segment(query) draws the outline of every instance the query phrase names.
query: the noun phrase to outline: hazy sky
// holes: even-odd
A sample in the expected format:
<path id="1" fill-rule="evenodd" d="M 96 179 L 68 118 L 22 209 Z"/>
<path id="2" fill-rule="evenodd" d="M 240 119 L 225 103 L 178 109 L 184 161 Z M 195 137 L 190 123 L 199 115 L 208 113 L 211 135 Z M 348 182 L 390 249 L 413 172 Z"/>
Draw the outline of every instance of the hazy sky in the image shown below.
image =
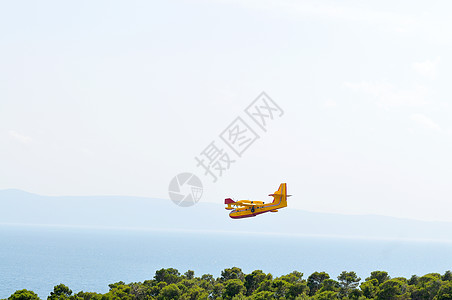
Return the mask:
<path id="1" fill-rule="evenodd" d="M 441 1 L 427 4 L 423 1 L 342 1 L 189 0 L 179 1 L 1 1 L 0 6 L 0 189 L 15 188 L 46 195 L 131 195 L 168 198 L 168 183 L 179 172 L 192 172 L 199 176 L 205 186 L 202 201 L 222 203 L 225 197 L 246 198 L 268 201 L 281 182 L 287 182 L 291 206 L 305 210 L 354 214 L 379 214 L 419 219 L 452 221 L 452 109 L 450 83 L 452 33 L 451 2 Z M 239 116 L 254 129 L 259 138 L 239 158 L 221 141 L 220 134 Z M 212 141 L 235 160 L 214 184 L 194 160 Z M 265 133 L 243 111 L 264 90 L 284 112 L 269 123 Z"/>

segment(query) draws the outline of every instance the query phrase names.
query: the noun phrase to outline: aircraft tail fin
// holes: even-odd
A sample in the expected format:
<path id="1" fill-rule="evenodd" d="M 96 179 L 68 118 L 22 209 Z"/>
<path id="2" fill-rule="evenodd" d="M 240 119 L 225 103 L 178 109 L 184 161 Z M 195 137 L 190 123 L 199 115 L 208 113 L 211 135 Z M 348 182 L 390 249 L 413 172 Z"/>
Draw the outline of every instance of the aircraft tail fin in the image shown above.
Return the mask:
<path id="1" fill-rule="evenodd" d="M 281 183 L 278 190 L 273 194 L 269 194 L 269 196 L 273 196 L 274 198 L 274 199 L 273 203 L 277 203 L 283 206 L 287 206 L 287 197 L 289 197 L 292 195 L 287 195 L 287 187 L 286 183 Z"/>

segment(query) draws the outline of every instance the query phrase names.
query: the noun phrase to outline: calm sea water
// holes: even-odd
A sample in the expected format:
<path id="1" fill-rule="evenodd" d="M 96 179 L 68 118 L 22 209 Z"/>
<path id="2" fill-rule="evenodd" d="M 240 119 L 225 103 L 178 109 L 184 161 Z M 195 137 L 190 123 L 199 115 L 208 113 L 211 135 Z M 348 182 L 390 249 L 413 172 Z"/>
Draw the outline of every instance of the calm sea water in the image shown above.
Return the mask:
<path id="1" fill-rule="evenodd" d="M 443 272 L 452 268 L 452 243 L 418 242 L 279 236 L 253 235 L 222 233 L 201 233 L 112 230 L 0 226 L 0 298 L 6 298 L 16 290 L 25 288 L 35 291 L 42 298 L 46 298 L 55 285 L 63 283 L 70 287 L 74 292 L 83 291 L 107 292 L 109 283 L 121 281 L 128 283 L 152 279 L 157 269 L 175 267 L 182 273 L 189 269 L 194 270 L 197 276 L 208 273 L 218 277 L 223 269 L 234 266 L 240 267 L 247 273 L 257 269 L 277 275 L 285 274 L 297 270 L 304 273 L 306 279 L 313 271 L 326 271 L 334 278 L 343 270 L 354 271 L 364 279 L 372 270 L 387 270 L 392 277 L 401 276 L 409 277 L 413 274 L 421 275 L 431 272 Z"/>

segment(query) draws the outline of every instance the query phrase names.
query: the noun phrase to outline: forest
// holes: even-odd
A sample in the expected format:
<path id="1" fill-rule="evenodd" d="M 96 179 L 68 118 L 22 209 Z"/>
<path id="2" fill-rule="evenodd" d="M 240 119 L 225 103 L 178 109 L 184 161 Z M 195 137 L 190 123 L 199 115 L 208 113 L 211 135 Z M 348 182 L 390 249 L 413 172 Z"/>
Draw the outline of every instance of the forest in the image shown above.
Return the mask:
<path id="1" fill-rule="evenodd" d="M 413 275 L 409 279 L 402 277 L 391 278 L 386 271 L 374 271 L 362 281 L 354 271 L 344 271 L 335 279 L 331 278 L 327 272 L 314 272 L 304 280 L 303 273 L 296 271 L 277 277 L 259 270 L 246 274 L 238 267 L 223 269 L 220 277 L 216 278 L 208 273 L 197 278 L 191 269 L 182 274 L 176 269 L 170 268 L 157 270 L 153 279 L 132 283 L 117 282 L 109 285 L 109 291 L 105 294 L 81 291 L 74 294 L 68 286 L 59 283 L 49 294 L 47 300 L 101 300 L 118 299 L 135 300 L 156 299 L 160 300 L 179 299 L 224 299 L 231 300 L 248 299 L 252 300 L 265 299 L 281 299 L 326 300 L 334 299 L 353 300 L 373 299 L 378 300 L 406 299 L 421 300 L 452 300 L 452 272 L 447 270 L 444 274 L 432 273 L 421 276 Z M 33 300 L 40 299 L 37 294 L 32 291 L 24 289 L 16 291 L 7 300 Z"/>

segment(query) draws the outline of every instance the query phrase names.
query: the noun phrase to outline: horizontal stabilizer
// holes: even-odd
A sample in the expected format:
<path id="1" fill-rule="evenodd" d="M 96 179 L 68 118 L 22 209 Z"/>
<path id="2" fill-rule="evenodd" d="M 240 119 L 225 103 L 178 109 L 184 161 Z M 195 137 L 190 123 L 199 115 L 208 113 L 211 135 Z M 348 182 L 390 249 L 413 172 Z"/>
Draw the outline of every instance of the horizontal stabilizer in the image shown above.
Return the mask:
<path id="1" fill-rule="evenodd" d="M 232 204 L 236 202 L 234 201 L 230 198 L 226 198 L 224 204 Z"/>

